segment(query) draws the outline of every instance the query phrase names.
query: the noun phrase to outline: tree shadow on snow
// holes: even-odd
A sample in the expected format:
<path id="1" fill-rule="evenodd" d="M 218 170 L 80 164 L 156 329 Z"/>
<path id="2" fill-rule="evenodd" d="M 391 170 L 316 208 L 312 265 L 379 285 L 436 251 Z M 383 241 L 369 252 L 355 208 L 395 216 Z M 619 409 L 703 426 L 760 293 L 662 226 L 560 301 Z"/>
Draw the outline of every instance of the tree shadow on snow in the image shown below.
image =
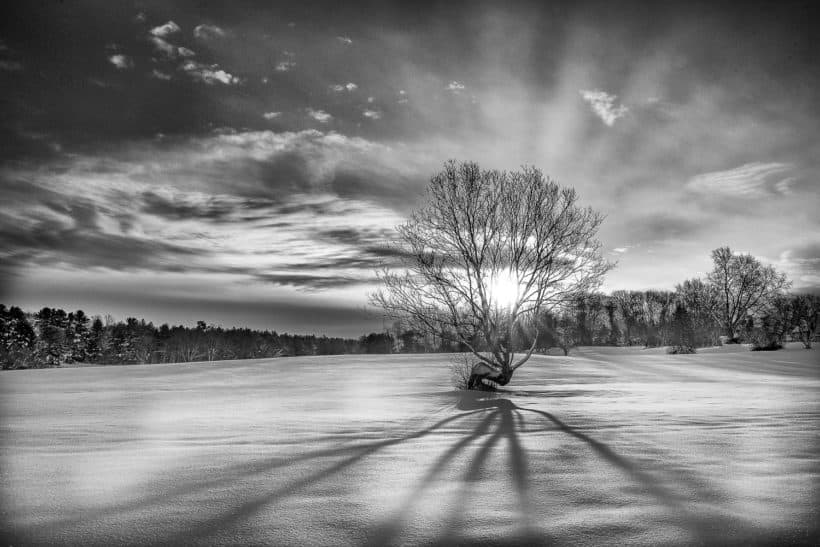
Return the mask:
<path id="1" fill-rule="evenodd" d="M 209 504 L 212 509 L 203 511 L 197 522 L 186 525 L 174 524 L 171 530 L 157 530 L 153 540 L 165 544 L 217 543 L 258 515 L 301 491 L 319 484 L 387 449 L 447 431 L 447 427 L 462 426 L 466 433 L 449 446 L 426 468 L 404 500 L 385 521 L 373 529 L 355 531 L 365 535 L 367 545 L 385 545 L 402 542 L 407 518 L 423 495 L 460 456 L 467 455 L 468 460 L 455 487 L 456 499 L 450 514 L 443 516 L 443 523 L 434 523 L 440 531 L 435 543 L 443 545 L 481 543 L 463 532 L 468 525 L 461 508 L 468 506 L 472 494 L 493 452 L 506 447 L 506 467 L 491 470 L 510 478 L 517 501 L 516 513 L 518 520 L 514 534 L 505 534 L 504 544 L 515 545 L 545 544 L 554 542 L 539 526 L 530 489 L 529 456 L 520 439 L 521 432 L 552 435 L 557 432 L 569 436 L 628 479 L 636 489 L 672 511 L 676 517 L 667 523 L 686 530 L 693 543 L 766 543 L 765 536 L 748 537 L 751 532 L 746 522 L 720 514 L 704 515 L 693 510 L 693 496 L 685 491 L 695 489 L 697 501 L 718 499 L 715 494 L 703 490 L 703 482 L 674 473 L 661 477 L 646 471 L 636 462 L 616 452 L 612 447 L 544 410 L 519 406 L 501 395 L 475 392 L 457 392 L 456 413 L 418 430 L 388 439 L 373 441 L 356 441 L 350 445 L 289 456 L 281 456 L 254 463 L 245 462 L 222 469 L 212 478 L 194 480 L 179 486 L 158 491 L 154 494 L 114 506 L 94 514 L 94 521 L 105 526 L 110 522 L 124 523 L 131 516 L 193 495 L 206 496 L 211 491 L 230 487 L 239 480 L 270 481 L 270 472 L 287 468 L 302 462 L 315 462 L 316 467 L 306 474 L 296 474 L 284 483 L 250 499 L 227 497 L 224 504 Z M 67 537 L 64 533 L 75 525 L 79 518 L 88 518 L 87 510 L 50 523 L 44 531 L 51 537 Z M 498 535 L 483 541 L 498 544 Z M 329 465 L 321 465 L 328 459 L 332 460 Z"/>

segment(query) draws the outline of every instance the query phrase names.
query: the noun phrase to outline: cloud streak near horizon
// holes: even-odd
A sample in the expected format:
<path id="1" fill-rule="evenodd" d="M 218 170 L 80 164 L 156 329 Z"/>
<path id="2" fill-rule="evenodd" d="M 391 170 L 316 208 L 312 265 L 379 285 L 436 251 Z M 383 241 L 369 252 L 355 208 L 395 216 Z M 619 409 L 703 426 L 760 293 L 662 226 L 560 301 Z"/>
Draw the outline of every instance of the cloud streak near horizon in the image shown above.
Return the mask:
<path id="1" fill-rule="evenodd" d="M 820 153 L 818 107 L 811 91 L 820 83 L 808 33 L 797 14 L 782 12 L 788 25 L 730 10 L 678 7 L 663 13 L 651 7 L 612 18 L 605 3 L 590 3 L 585 10 L 560 2 L 551 10 L 524 5 L 507 8 L 435 2 L 420 10 L 382 3 L 363 19 L 352 7 L 321 15 L 288 1 L 253 13 L 147 3 L 138 14 L 121 8 L 30 6 L 0 25 L 0 80 L 7 94 L 0 130 L 0 185 L 5 203 L 0 215 L 2 299 L 16 305 L 39 306 L 45 283 L 69 301 L 90 297 L 85 285 L 108 286 L 105 302 L 124 312 L 158 284 L 170 295 L 175 287 L 193 310 L 196 297 L 220 293 L 225 302 L 266 302 L 291 318 L 295 306 L 358 310 L 356 325 L 318 318 L 316 330 L 352 334 L 364 329 L 361 311 L 379 265 L 396 259 L 387 246 L 394 228 L 423 200 L 425 183 L 447 159 L 477 160 L 483 167 L 511 170 L 528 163 L 578 190 L 582 201 L 608 215 L 599 237 L 619 263 L 604 288 L 665 288 L 709 270 L 709 251 L 724 244 L 754 254 L 787 271 L 798 288 L 820 289 L 816 178 Z M 22 33 L 21 20 L 39 21 L 33 32 Z M 747 29 L 741 42 L 734 22 L 740 17 Z M 157 321 L 173 311 L 156 302 Z"/>

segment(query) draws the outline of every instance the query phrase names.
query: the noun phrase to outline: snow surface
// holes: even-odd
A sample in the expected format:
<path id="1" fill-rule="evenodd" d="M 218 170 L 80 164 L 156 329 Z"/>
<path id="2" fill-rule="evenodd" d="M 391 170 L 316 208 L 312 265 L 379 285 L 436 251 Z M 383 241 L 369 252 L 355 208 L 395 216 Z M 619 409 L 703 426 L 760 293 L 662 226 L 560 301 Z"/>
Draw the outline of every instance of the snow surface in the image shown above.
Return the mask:
<path id="1" fill-rule="evenodd" d="M 504 393 L 482 394 L 453 391 L 446 355 L 313 357 L 234 362 L 13 371 L 0 374 L 1 415 L 0 444 L 0 535 L 12 544 L 272 544 L 276 545 L 497 544 L 817 544 L 820 497 L 820 353 L 792 347 L 778 352 L 711 351 L 680 356 L 630 349 L 581 348 L 569 357 L 537 356 L 519 371 Z"/>

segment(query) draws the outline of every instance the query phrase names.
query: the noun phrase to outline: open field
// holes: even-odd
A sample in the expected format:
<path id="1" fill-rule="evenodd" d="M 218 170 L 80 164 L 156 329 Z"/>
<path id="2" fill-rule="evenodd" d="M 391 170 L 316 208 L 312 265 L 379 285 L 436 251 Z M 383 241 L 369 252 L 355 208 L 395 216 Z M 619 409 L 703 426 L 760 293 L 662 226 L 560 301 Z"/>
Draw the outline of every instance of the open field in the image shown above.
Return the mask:
<path id="1" fill-rule="evenodd" d="M 0 432 L 0 493 L 3 539 L 12 544 L 285 544 L 289 545 L 404 544 L 612 544 L 817 543 L 820 499 L 820 353 L 792 347 L 778 352 L 707 351 L 683 357 L 621 348 L 582 348 L 569 357 L 533 357 L 501 394 L 460 393 L 451 389 L 446 355 L 310 357 L 256 361 L 15 371 L 0 374 L 2 421 Z"/>

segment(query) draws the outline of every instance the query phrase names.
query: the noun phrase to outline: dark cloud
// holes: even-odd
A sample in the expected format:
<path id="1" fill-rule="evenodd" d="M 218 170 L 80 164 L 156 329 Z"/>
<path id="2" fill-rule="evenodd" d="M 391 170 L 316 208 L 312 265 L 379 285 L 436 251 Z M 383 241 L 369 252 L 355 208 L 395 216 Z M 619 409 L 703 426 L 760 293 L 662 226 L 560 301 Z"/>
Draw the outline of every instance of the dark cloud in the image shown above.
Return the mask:
<path id="1" fill-rule="evenodd" d="M 299 288 L 320 290 L 324 289 L 350 286 L 364 283 L 369 280 L 357 278 L 341 276 L 330 276 L 314 275 L 295 273 L 256 273 L 252 276 L 257 280 L 278 285 L 291 286 Z"/>
<path id="2" fill-rule="evenodd" d="M 162 217 L 169 220 L 198 220 L 214 222 L 244 222 L 265 219 L 268 215 L 260 215 L 259 212 L 273 207 L 275 202 L 263 199 L 229 199 L 217 197 L 208 197 L 197 203 L 181 198 L 166 197 L 150 191 L 141 194 L 142 202 L 141 212 Z"/>
<path id="3" fill-rule="evenodd" d="M 0 214 L 0 247 L 15 250 L 5 261 L 9 267 L 21 267 L 28 263 L 47 264 L 63 264 L 76 268 L 107 268 L 115 270 L 149 269 L 154 270 L 177 271 L 184 270 L 191 257 L 203 255 L 200 251 L 154 239 L 139 238 L 121 234 L 104 233 L 97 224 L 98 212 L 92 204 L 85 202 L 78 202 L 70 204 L 49 203 L 50 209 L 68 216 L 68 218 L 52 218 L 46 215 L 33 215 L 23 221 Z"/>
<path id="4" fill-rule="evenodd" d="M 284 0 L 271 7 L 252 0 L 228 3 L 142 1 L 134 4 L 80 0 L 73 2 L 21 2 L 0 19 L 0 152 L 3 209 L 0 213 L 1 277 L 23 265 L 236 275 L 289 287 L 353 288 L 377 265 L 397 263 L 404 256 L 388 244 L 395 210 L 403 216 L 418 205 L 429 176 L 449 157 L 478 160 L 483 166 L 513 169 L 522 163 L 535 164 L 580 189 L 583 199 L 609 214 L 602 236 L 614 247 L 634 246 L 621 257 L 637 271 L 650 262 L 639 247 L 685 241 L 707 256 L 718 236 L 762 256 L 779 257 L 810 281 L 817 253 L 808 244 L 816 225 L 815 158 L 819 157 L 816 43 L 817 4 L 809 2 L 694 3 L 598 2 L 519 2 L 509 5 L 467 2 L 372 2 L 344 4 L 329 10 L 319 4 Z M 753 165 L 790 165 L 787 178 L 734 187 L 750 197 L 742 202 L 725 190 Z M 589 113 L 580 90 L 598 90 L 603 101 L 624 114 L 609 128 Z M 306 115 L 310 108 L 333 116 L 321 125 Z M 669 270 L 682 271 L 690 257 L 679 256 Z M 358 86 L 339 94 L 330 86 L 349 82 Z M 377 122 L 361 118 L 365 110 L 381 113 Z M 260 261 L 237 270 L 231 261 Z M 220 290 L 221 278 L 202 292 Z"/>

